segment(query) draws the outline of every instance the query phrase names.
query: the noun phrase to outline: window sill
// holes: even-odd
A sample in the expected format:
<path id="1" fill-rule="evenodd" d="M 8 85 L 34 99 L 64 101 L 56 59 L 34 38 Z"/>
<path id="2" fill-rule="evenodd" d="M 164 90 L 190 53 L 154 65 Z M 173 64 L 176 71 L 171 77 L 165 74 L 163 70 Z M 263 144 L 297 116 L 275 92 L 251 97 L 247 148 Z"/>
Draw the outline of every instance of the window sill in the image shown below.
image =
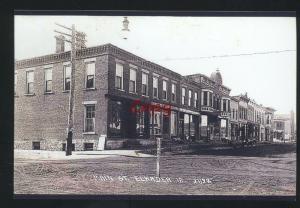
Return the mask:
<path id="1" fill-rule="evenodd" d="M 23 94 L 26 96 L 35 96 L 35 93 L 31 93 L 33 94 Z"/>
<path id="2" fill-rule="evenodd" d="M 137 92 L 128 92 L 131 94 L 137 95 Z"/>
<path id="3" fill-rule="evenodd" d="M 94 132 L 84 132 L 81 134 L 86 135 L 98 135 Z"/>
<path id="4" fill-rule="evenodd" d="M 142 97 L 150 98 L 149 97 L 149 95 L 142 95 Z"/>
<path id="5" fill-rule="evenodd" d="M 65 90 L 61 92 L 65 93 L 69 93 L 71 91 L 69 90 Z"/>
<path id="6" fill-rule="evenodd" d="M 114 88 L 119 91 L 125 92 L 125 90 L 123 89 Z"/>
<path id="7" fill-rule="evenodd" d="M 98 89 L 96 88 L 85 88 L 82 90 L 87 91 L 94 91 Z"/>
<path id="8" fill-rule="evenodd" d="M 54 94 L 54 92 L 52 91 L 50 92 L 45 92 L 44 95 Z"/>

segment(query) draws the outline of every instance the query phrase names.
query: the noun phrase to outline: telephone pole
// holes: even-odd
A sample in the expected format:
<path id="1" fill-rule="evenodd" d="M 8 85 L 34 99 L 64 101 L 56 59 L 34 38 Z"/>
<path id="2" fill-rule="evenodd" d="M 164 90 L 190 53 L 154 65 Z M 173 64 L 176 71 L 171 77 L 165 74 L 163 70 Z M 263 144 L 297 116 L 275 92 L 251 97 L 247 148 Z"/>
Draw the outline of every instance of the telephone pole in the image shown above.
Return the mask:
<path id="1" fill-rule="evenodd" d="M 75 71 L 76 51 L 78 49 L 85 48 L 85 41 L 86 43 L 85 37 L 85 33 L 81 32 L 75 30 L 75 25 L 73 24 L 71 28 L 66 26 L 55 23 L 58 26 L 67 30 L 68 30 L 69 33 L 62 32 L 55 30 L 53 31 L 60 34 L 65 38 L 55 37 L 60 39 L 71 44 L 71 55 L 70 59 L 71 65 L 71 75 L 70 88 L 69 103 L 68 124 L 67 132 L 66 151 L 66 156 L 72 155 L 72 144 L 74 128 L 74 99 L 75 79 L 75 75 L 76 69 Z M 69 37 L 71 39 L 66 39 L 65 36 Z"/>

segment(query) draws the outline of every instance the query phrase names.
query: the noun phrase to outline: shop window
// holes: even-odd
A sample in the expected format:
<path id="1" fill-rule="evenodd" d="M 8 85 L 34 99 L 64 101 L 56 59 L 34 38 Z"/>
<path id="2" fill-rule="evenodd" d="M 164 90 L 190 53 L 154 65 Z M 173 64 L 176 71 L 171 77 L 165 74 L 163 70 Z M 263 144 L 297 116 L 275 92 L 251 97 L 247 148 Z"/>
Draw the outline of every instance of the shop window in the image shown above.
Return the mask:
<path id="1" fill-rule="evenodd" d="M 138 136 L 144 136 L 145 122 L 145 112 L 143 111 L 139 112 L 137 112 L 136 115 L 136 132 Z"/>
<path id="2" fill-rule="evenodd" d="M 189 138 L 189 128 L 190 118 L 188 114 L 184 114 L 184 135 L 186 139 Z"/>
<path id="3" fill-rule="evenodd" d="M 170 121 L 169 115 L 167 115 L 163 114 L 163 134 L 168 134 L 169 132 L 169 119 Z"/>
<path id="4" fill-rule="evenodd" d="M 172 136 L 176 136 L 177 134 L 177 113 L 173 111 L 171 113 L 171 134 Z"/>
<path id="5" fill-rule="evenodd" d="M 110 118 L 109 125 L 109 130 L 110 136 L 121 136 L 121 115 L 122 105 L 120 101 L 111 101 L 110 103 L 109 120 Z"/>
<path id="6" fill-rule="evenodd" d="M 152 135 L 152 128 L 154 128 L 154 135 L 160 135 L 161 133 L 161 114 L 160 112 L 156 112 L 155 110 L 154 114 L 154 118 L 152 119 L 152 115 L 153 115 L 151 111 L 150 116 L 150 126 L 151 130 L 150 132 Z M 152 121 L 153 121 L 153 124 L 155 125 L 152 125 Z"/>

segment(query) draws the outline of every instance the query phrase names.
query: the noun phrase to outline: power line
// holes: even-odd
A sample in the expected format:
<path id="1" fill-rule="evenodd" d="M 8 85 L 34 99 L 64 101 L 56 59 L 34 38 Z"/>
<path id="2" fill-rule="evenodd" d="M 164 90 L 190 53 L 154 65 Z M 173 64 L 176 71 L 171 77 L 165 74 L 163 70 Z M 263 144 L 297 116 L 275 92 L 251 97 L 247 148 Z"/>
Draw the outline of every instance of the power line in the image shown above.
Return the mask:
<path id="1" fill-rule="evenodd" d="M 258 55 L 273 54 L 277 53 L 292 52 L 296 51 L 297 50 L 276 50 L 278 51 L 273 51 L 255 52 L 249 53 L 231 54 L 227 54 L 211 56 L 194 57 L 176 58 L 168 58 L 157 60 L 154 61 L 165 61 L 182 60 L 193 60 L 198 59 L 215 58 L 225 58 L 230 57 L 245 56 Z"/>

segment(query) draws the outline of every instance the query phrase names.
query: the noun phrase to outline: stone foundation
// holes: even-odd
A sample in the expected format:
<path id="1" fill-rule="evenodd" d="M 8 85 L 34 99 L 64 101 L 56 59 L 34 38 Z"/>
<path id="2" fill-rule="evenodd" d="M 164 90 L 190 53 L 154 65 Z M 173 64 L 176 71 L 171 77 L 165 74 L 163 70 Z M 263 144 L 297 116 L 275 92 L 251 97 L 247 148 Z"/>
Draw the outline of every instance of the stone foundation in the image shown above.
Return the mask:
<path id="1" fill-rule="evenodd" d="M 15 149 L 26 150 L 32 150 L 33 148 L 32 142 L 40 142 L 40 150 L 60 151 L 63 151 L 63 144 L 67 142 L 64 140 L 41 140 L 37 141 L 33 140 L 28 140 L 26 141 L 15 141 L 14 143 L 14 147 Z M 84 143 L 93 143 L 93 150 L 95 150 L 97 149 L 98 141 L 97 139 L 77 139 L 72 142 L 75 144 L 75 151 L 84 151 Z"/>

